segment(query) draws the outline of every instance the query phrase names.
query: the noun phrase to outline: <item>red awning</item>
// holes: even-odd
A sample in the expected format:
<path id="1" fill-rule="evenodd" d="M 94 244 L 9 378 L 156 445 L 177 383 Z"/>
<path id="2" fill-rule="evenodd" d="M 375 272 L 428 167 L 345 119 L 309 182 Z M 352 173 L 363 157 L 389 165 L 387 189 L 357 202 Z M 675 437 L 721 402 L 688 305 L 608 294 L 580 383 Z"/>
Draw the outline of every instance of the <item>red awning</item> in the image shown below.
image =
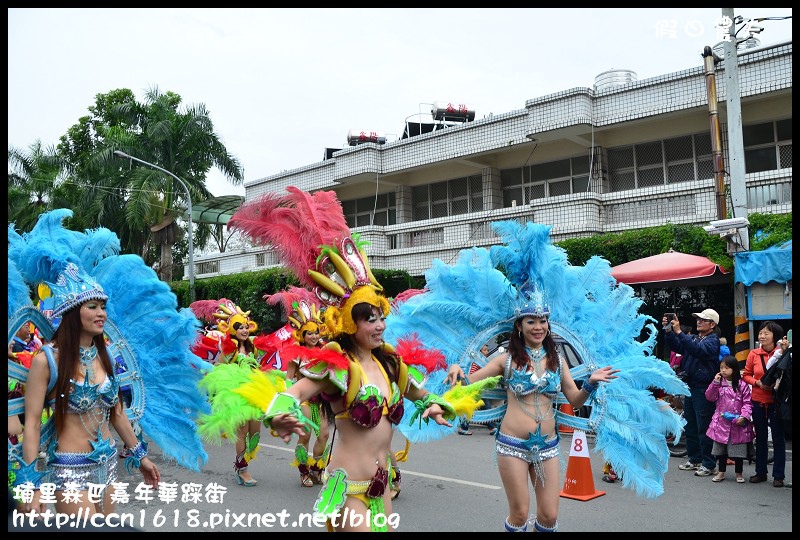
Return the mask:
<path id="1" fill-rule="evenodd" d="M 632 261 L 611 268 L 611 274 L 617 281 L 630 285 L 648 283 L 659 283 L 690 280 L 713 281 L 726 282 L 729 277 L 726 270 L 705 257 L 676 252 L 671 250 L 669 252 Z"/>

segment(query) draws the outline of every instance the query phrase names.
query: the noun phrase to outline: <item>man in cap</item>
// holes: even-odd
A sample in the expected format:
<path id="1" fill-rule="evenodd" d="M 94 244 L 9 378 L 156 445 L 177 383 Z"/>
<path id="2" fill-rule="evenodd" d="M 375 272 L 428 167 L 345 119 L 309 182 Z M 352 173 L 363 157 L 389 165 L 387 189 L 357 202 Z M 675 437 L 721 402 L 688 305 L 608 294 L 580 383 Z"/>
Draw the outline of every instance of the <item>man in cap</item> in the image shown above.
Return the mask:
<path id="1" fill-rule="evenodd" d="M 701 312 L 692 314 L 696 321 L 696 334 L 682 333 L 681 324 L 676 314 L 670 322 L 671 330 L 665 333 L 666 342 L 671 349 L 682 355 L 680 369 L 685 375 L 683 379 L 689 387 L 691 394 L 684 399 L 685 432 L 688 455 L 688 461 L 678 467 L 682 470 L 694 470 L 696 476 L 709 476 L 715 472 L 715 459 L 711 454 L 713 443 L 706 433 L 714 412 L 715 404 L 705 398 L 705 391 L 719 370 L 719 355 L 720 345 L 717 328 L 719 321 L 719 315 L 714 309 L 705 309 Z"/>

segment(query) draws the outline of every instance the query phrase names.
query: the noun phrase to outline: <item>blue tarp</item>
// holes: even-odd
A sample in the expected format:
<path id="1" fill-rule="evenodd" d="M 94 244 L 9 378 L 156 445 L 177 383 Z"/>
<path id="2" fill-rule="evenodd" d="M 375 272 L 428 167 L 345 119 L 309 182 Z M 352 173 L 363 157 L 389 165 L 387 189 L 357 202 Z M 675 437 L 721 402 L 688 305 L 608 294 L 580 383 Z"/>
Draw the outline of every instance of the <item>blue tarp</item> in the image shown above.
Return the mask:
<path id="1" fill-rule="evenodd" d="M 774 246 L 762 251 L 751 251 L 735 253 L 734 281 L 743 283 L 747 287 L 757 282 L 764 284 L 773 281 L 780 283 L 785 283 L 792 280 L 792 239 L 783 244 Z"/>

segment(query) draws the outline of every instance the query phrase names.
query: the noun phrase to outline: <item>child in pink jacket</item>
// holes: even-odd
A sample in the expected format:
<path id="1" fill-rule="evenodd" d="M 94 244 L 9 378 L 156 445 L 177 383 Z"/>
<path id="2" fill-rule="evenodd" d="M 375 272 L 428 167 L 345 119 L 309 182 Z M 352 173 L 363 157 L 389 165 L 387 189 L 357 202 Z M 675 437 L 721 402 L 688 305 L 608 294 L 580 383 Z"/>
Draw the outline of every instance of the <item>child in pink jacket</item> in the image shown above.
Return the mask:
<path id="1" fill-rule="evenodd" d="M 712 454 L 718 459 L 718 473 L 712 478 L 712 482 L 721 482 L 725 477 L 727 459 L 731 458 L 734 462 L 737 483 L 744 483 L 743 470 L 743 461 L 747 456 L 748 444 L 754 440 L 754 431 L 752 423 L 751 388 L 741 377 L 738 362 L 734 356 L 727 355 L 720 362 L 720 371 L 706 389 L 705 398 L 716 403 L 715 411 L 706 434 L 713 442 Z"/>

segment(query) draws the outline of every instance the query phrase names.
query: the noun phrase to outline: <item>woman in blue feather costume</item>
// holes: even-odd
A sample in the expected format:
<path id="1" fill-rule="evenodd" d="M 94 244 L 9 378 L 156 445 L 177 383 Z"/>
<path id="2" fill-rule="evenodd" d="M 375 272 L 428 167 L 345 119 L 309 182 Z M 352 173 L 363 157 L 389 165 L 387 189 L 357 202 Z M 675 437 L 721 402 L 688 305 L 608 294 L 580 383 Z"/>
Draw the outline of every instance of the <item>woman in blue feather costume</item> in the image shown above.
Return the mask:
<path id="1" fill-rule="evenodd" d="M 510 505 L 504 528 L 510 531 L 557 531 L 559 459 L 548 459 L 558 454 L 558 427 L 561 423 L 596 435 L 595 449 L 619 474 L 623 485 L 648 498 L 661 495 L 669 455 L 665 436 L 682 432 L 684 420 L 652 395 L 651 388 L 660 388 L 672 394 L 689 394 L 685 384 L 674 375 L 668 364 L 651 355 L 657 332 L 650 318 L 638 312 L 641 303 L 629 286 L 617 283 L 611 275 L 609 262 L 594 256 L 583 267 L 569 265 L 565 252 L 549 242 L 550 226 L 511 221 L 492 224 L 505 245 L 462 250 L 453 266 L 437 260 L 426 273 L 426 291 L 410 298 L 388 317 L 387 340 L 415 334 L 426 344 L 443 352 L 450 366 L 447 378 L 431 376 L 426 389 L 435 392 L 459 379 L 474 361 L 482 368 L 467 378 L 471 383 L 492 375 L 503 375 L 505 386 L 482 394 L 484 398 L 508 401 L 483 412 L 483 421 L 502 420 L 496 439 L 496 458 Z M 571 344 L 583 359 L 583 364 L 571 369 L 557 353 L 552 334 L 556 333 Z M 499 336 L 509 340 L 509 352 L 486 359 L 479 352 L 482 345 Z M 592 407 L 589 419 L 564 415 L 556 405 L 568 403 L 575 407 L 584 403 Z M 534 485 L 537 513 L 528 520 L 529 498 L 528 477 Z M 403 432 L 412 442 L 442 436 L 432 428 L 429 434 Z M 637 340 L 645 327 L 651 336 L 643 343 Z"/>
<path id="2" fill-rule="evenodd" d="M 56 512 L 73 513 L 82 509 L 87 514 L 114 512 L 111 484 L 117 482 L 117 450 L 111 427 L 128 449 L 125 470 L 140 469 L 147 484 L 156 489 L 161 477 L 157 467 L 147 456 L 147 443 L 134 432 L 133 421 L 156 442 L 165 456 L 196 472 L 208 459 L 197 434 L 194 418 L 208 407 L 205 396 L 197 389 L 202 363 L 189 351 L 200 324 L 190 310 L 178 310 L 176 296 L 137 255 L 119 255 L 119 240 L 113 232 L 101 228 L 81 233 L 64 228 L 61 221 L 72 216 L 71 210 L 61 209 L 42 214 L 33 230 L 20 236 L 9 224 L 9 310 L 9 340 L 21 325 L 33 322 L 49 342 L 32 360 L 30 370 L 9 360 L 9 376 L 25 386 L 25 397 L 9 400 L 9 415 L 26 412 L 22 447 L 9 445 L 9 460 L 19 463 L 14 490 L 24 509 L 43 510 L 48 502 L 55 504 Z M 40 312 L 30 300 L 31 288 L 52 307 Z M 127 407 L 120 398 L 120 388 L 130 386 L 132 400 Z M 37 468 L 40 451 L 45 451 L 45 470 Z M 40 420 L 44 408 L 53 410 L 44 425 Z M 128 370 L 119 374 L 114 366 L 123 360 Z M 81 492 L 75 496 L 65 497 L 65 490 Z"/>

